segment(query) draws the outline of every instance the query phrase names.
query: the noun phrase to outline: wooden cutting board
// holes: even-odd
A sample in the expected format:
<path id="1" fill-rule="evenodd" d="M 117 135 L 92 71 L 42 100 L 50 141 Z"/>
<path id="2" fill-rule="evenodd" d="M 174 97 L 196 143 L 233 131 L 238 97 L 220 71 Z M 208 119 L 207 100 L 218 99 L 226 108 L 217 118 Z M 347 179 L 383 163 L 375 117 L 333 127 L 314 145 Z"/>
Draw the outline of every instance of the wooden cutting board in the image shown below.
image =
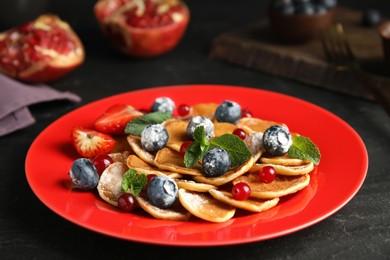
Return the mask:
<path id="1" fill-rule="evenodd" d="M 213 41 L 210 53 L 210 57 L 249 68 L 316 86 L 358 97 L 373 100 L 372 96 L 358 80 L 349 71 L 339 71 L 333 66 L 327 62 L 322 47 L 321 40 L 317 39 L 303 44 L 289 44 L 279 41 L 268 26 L 268 20 L 263 20 L 236 31 L 227 32 L 217 36 Z M 361 26 L 362 12 L 343 7 L 338 7 L 334 22 L 341 22 L 343 25 L 355 56 L 361 61 L 362 67 L 370 73 L 370 79 L 375 87 L 390 95 L 390 64 L 384 61 L 381 39 L 376 28 L 369 28 Z"/>

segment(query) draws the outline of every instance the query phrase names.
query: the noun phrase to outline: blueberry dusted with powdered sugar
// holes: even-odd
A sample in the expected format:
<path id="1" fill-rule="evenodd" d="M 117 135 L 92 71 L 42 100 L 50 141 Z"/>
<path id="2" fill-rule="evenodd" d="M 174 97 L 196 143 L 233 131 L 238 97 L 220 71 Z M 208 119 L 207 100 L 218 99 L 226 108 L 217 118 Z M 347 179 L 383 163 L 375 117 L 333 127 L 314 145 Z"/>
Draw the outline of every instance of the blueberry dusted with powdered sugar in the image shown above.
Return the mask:
<path id="1" fill-rule="evenodd" d="M 213 122 L 209 119 L 203 116 L 196 116 L 192 118 L 191 119 L 188 124 L 186 131 L 187 135 L 191 137 L 192 138 L 194 132 L 197 127 L 202 126 L 204 127 L 205 133 L 207 138 L 209 139 L 213 137 L 214 137 L 214 126 Z"/>
<path id="2" fill-rule="evenodd" d="M 173 100 L 168 97 L 158 97 L 160 98 L 156 98 L 152 106 L 152 112 L 166 112 L 172 114 L 174 114 L 173 113 L 175 109 L 175 104 L 173 101 Z"/>
<path id="3" fill-rule="evenodd" d="M 178 187 L 176 183 L 172 178 L 165 176 L 156 176 L 149 182 L 147 190 L 148 198 L 151 203 L 157 207 L 162 208 L 167 208 L 173 205 L 177 199 L 178 191 Z"/>
<path id="4" fill-rule="evenodd" d="M 141 143 L 143 148 L 149 152 L 155 152 L 163 148 L 167 144 L 169 137 L 168 133 L 166 129 L 163 125 L 159 124 L 151 124 L 153 125 L 149 125 L 142 130 L 141 135 Z"/>
<path id="5" fill-rule="evenodd" d="M 209 177 L 217 177 L 222 175 L 230 168 L 231 164 L 231 160 L 227 151 L 221 148 L 212 148 L 206 152 L 206 153 L 203 158 L 202 163 L 203 170 L 206 176 Z"/>
<path id="6" fill-rule="evenodd" d="M 94 189 L 97 185 L 99 181 L 99 176 L 96 167 L 93 165 L 92 161 L 86 158 L 80 158 L 75 160 L 72 164 L 69 174 L 73 184 L 75 188 L 82 190 L 90 190 Z"/>
<path id="7" fill-rule="evenodd" d="M 263 146 L 265 150 L 269 155 L 274 156 L 279 156 L 284 154 L 287 153 L 292 144 L 292 139 L 291 135 L 286 127 L 278 125 L 274 125 L 266 129 L 263 136 Z"/>

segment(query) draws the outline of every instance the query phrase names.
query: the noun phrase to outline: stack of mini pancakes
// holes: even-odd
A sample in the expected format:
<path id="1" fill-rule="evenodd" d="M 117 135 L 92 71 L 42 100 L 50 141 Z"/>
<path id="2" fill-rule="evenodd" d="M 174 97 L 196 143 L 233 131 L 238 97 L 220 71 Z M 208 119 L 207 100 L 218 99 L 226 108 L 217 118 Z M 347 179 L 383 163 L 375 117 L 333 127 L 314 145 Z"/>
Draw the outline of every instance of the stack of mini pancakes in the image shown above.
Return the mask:
<path id="1" fill-rule="evenodd" d="M 169 141 L 164 148 L 155 153 L 151 153 L 142 148 L 140 137 L 129 135 L 119 143 L 119 147 L 116 152 L 110 154 L 114 161 L 102 174 L 98 186 L 98 191 L 101 198 L 113 206 L 117 206 L 117 200 L 122 193 L 121 188 L 122 176 L 129 169 L 134 169 L 140 174 L 151 174 L 168 176 L 174 179 L 179 187 L 178 198 L 173 207 L 166 209 L 158 208 L 149 202 L 146 193 L 142 193 L 136 198 L 140 207 L 152 216 L 158 219 L 184 221 L 188 220 L 193 216 L 211 222 L 223 222 L 232 218 L 238 209 L 250 212 L 261 212 L 276 206 L 281 197 L 295 193 L 306 187 L 310 181 L 310 173 L 314 168 L 314 164 L 309 161 L 291 158 L 286 155 L 277 157 L 269 157 L 263 151 L 259 137 L 269 127 L 280 123 L 262 120 L 257 118 L 242 118 L 236 124 L 216 122 L 213 117 L 218 104 L 211 103 L 209 104 L 199 104 L 192 107 L 190 115 L 186 117 L 176 118 L 168 120 L 163 123 L 169 133 Z M 215 137 L 225 134 L 231 134 L 237 127 L 242 129 L 248 134 L 245 141 L 252 155 L 244 164 L 230 169 L 223 176 L 210 178 L 203 174 L 200 162 L 192 168 L 186 168 L 183 159 L 179 152 L 182 142 L 190 140 L 186 133 L 186 129 L 190 118 L 199 115 L 204 116 L 213 120 Z M 251 191 L 250 199 L 245 200 L 234 200 L 231 191 L 233 185 L 239 182 L 244 182 L 250 185 Z M 263 183 L 258 176 L 257 172 L 267 165 L 273 166 L 276 172 L 276 179 L 270 183 Z"/>

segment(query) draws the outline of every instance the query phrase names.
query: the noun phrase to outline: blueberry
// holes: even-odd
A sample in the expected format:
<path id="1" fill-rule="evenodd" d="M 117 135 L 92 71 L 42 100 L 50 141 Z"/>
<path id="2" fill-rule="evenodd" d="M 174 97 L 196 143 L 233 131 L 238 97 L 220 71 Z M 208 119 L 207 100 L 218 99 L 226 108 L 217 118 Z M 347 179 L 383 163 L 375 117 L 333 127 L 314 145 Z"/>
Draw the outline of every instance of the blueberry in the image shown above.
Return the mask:
<path id="1" fill-rule="evenodd" d="M 281 126 L 277 125 L 275 125 L 266 129 L 263 136 L 263 146 L 265 150 L 269 155 L 274 156 L 279 156 L 284 154 L 287 153 L 292 144 L 292 139 L 291 135 L 286 127 Z"/>
<path id="2" fill-rule="evenodd" d="M 216 108 L 215 117 L 219 122 L 225 122 L 234 123 L 239 119 L 241 118 L 241 112 L 242 114 L 241 106 L 237 103 L 232 101 L 226 100 Z"/>
<path id="3" fill-rule="evenodd" d="M 219 148 L 215 147 L 208 150 L 204 156 L 202 160 L 202 164 L 203 170 L 206 176 L 209 177 L 217 177 L 222 175 L 230 168 L 231 164 L 231 160 L 227 151 L 221 148 Z"/>
<path id="4" fill-rule="evenodd" d="M 157 176 L 152 179 L 148 185 L 147 190 L 148 197 L 151 203 L 157 207 L 162 208 L 167 208 L 173 205 L 177 198 L 178 191 L 178 187 L 175 181 L 169 177 L 165 176 Z"/>
<path id="5" fill-rule="evenodd" d="M 191 139 L 196 128 L 200 126 L 204 126 L 205 133 L 207 138 L 209 139 L 213 137 L 214 135 L 214 126 L 213 122 L 209 119 L 203 116 L 196 116 L 192 118 L 191 119 L 188 124 L 186 131 L 187 135 L 191 137 Z"/>
<path id="6" fill-rule="evenodd" d="M 271 2 L 270 7 L 272 9 L 277 10 L 284 14 L 288 15 L 289 14 L 293 14 L 294 12 L 294 6 L 292 2 L 292 0 L 275 0 Z"/>
<path id="7" fill-rule="evenodd" d="M 75 160 L 72 164 L 69 174 L 75 188 L 83 190 L 90 190 L 94 189 L 97 185 L 99 181 L 99 176 L 97 170 L 93 164 L 91 160 L 84 158 L 80 158 Z"/>
<path id="8" fill-rule="evenodd" d="M 315 12 L 315 8 L 313 4 L 308 2 L 303 2 L 296 4 L 295 8 L 295 12 L 296 14 L 313 15 Z"/>
<path id="9" fill-rule="evenodd" d="M 175 104 L 173 101 L 173 100 L 168 97 L 158 97 L 160 98 L 156 98 L 152 106 L 151 111 L 154 112 L 169 112 L 167 113 L 173 114 L 175 108 Z"/>
<path id="10" fill-rule="evenodd" d="M 326 9 L 330 9 L 335 7 L 337 6 L 337 2 L 339 1 L 335 0 L 316 0 L 315 3 L 320 4 L 320 5 L 325 7 Z"/>
<path id="11" fill-rule="evenodd" d="M 149 152 L 155 152 L 163 148 L 167 144 L 169 137 L 168 133 L 166 129 L 163 125 L 159 124 L 151 124 L 144 128 L 141 133 L 141 143 L 143 148 Z"/>
<path id="12" fill-rule="evenodd" d="M 381 14 L 378 10 L 374 9 L 369 9 L 365 11 L 364 11 L 362 19 L 362 25 L 368 27 L 373 27 L 377 25 L 381 20 Z"/>

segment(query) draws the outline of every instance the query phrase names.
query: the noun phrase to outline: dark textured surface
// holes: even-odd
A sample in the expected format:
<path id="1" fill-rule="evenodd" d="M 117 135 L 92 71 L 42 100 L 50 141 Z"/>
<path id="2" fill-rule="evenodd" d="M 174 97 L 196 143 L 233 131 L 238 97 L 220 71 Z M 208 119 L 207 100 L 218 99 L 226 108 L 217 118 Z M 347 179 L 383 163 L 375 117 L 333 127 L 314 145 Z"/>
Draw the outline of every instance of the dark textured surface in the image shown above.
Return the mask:
<path id="1" fill-rule="evenodd" d="M 370 259 L 390 259 L 390 165 L 388 161 L 390 150 L 390 119 L 375 103 L 292 82 L 221 62 L 212 60 L 208 57 L 211 40 L 218 34 L 264 18 L 266 1 L 209 1 L 203 0 L 187 1 L 192 13 L 191 24 L 182 42 L 173 52 L 158 58 L 147 60 L 130 59 L 115 52 L 102 36 L 96 24 L 92 11 L 93 1 L 81 0 L 50 1 L 52 11 L 71 23 L 84 42 L 87 52 L 86 62 L 80 68 L 61 80 L 50 85 L 59 90 L 75 92 L 83 98 L 83 102 L 76 105 L 66 102 L 57 102 L 35 105 L 30 108 L 37 120 L 36 124 L 24 130 L 0 138 L 0 172 L 2 179 L 0 183 L 0 259 L 190 259 Z M 370 160 L 367 177 L 360 191 L 344 208 L 325 220 L 311 227 L 293 234 L 268 241 L 227 247 L 200 248 L 163 247 L 129 242 L 101 235 L 82 228 L 63 219 L 42 204 L 29 188 L 24 171 L 24 160 L 30 145 L 40 132 L 56 119 L 79 106 L 104 97 L 131 90 L 165 85 L 194 83 L 227 84 L 252 87 L 280 92 L 306 100 L 329 110 L 343 119 L 355 129 L 366 144 Z M 369 7 L 376 7 L 390 12 L 388 1 L 340 1 L 345 5 L 363 10 Z M 337 133 L 328 133 L 330 138 Z"/>

